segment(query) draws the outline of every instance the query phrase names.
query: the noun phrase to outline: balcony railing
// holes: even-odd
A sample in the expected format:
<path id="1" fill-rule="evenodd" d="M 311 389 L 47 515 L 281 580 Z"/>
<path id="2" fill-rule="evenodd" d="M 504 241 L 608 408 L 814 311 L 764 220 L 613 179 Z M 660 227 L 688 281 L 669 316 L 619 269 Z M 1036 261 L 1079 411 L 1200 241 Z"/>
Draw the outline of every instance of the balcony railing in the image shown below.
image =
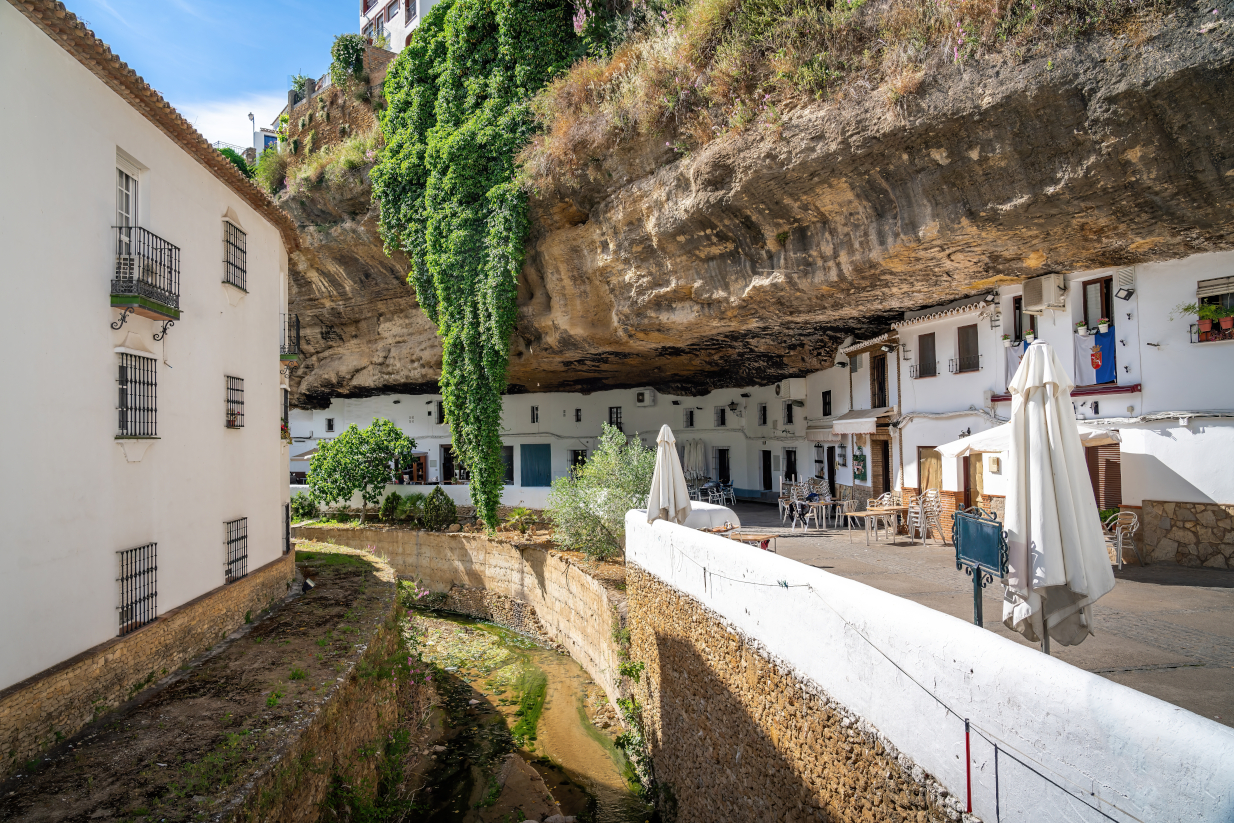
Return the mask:
<path id="1" fill-rule="evenodd" d="M 912 379 L 937 376 L 938 372 L 938 361 L 932 361 L 912 364 L 910 368 L 910 375 Z"/>
<path id="2" fill-rule="evenodd" d="M 282 315 L 282 339 L 280 349 L 280 359 L 292 361 L 298 360 L 301 352 L 300 347 L 300 323 L 298 315 Z"/>
<path id="3" fill-rule="evenodd" d="M 180 249 L 143 228 L 135 227 L 116 227 L 117 235 L 116 265 L 111 287 L 111 305 L 119 307 L 133 307 L 138 314 L 154 318 L 179 319 Z"/>
<path id="4" fill-rule="evenodd" d="M 951 373 L 960 373 L 964 372 L 977 371 L 981 369 L 981 355 L 972 355 L 968 356 L 955 358 L 949 360 L 949 369 Z"/>

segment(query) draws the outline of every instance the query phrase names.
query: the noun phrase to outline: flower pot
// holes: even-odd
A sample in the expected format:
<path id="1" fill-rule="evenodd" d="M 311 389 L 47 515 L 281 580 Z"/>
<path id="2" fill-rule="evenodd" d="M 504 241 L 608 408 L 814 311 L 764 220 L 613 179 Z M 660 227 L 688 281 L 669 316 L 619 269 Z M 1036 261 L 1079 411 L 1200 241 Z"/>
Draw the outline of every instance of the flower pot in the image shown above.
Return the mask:
<path id="1" fill-rule="evenodd" d="M 1010 348 L 1012 340 L 1005 338 L 1002 340 L 1004 348 Z"/>
<path id="2" fill-rule="evenodd" d="M 1099 324 L 1098 328 L 1100 333 L 1104 334 L 1104 333 L 1108 332 L 1108 328 L 1109 328 L 1108 324 Z"/>
<path id="3" fill-rule="evenodd" d="M 1025 342 L 1029 344 L 1033 343 L 1035 339 L 1035 335 L 1031 334 L 1026 334 L 1024 338 Z"/>
<path id="4" fill-rule="evenodd" d="M 1229 330 L 1234 327 L 1234 315 L 1229 317 L 1222 317 L 1219 321 L 1221 330 Z"/>
<path id="5" fill-rule="evenodd" d="M 1078 336 L 1085 337 L 1089 336 L 1090 332 L 1087 327 L 1077 327 L 1076 332 Z"/>
<path id="6" fill-rule="evenodd" d="M 1207 332 L 1211 331 L 1212 325 L 1212 320 L 1200 319 L 1198 321 L 1199 332 Z"/>

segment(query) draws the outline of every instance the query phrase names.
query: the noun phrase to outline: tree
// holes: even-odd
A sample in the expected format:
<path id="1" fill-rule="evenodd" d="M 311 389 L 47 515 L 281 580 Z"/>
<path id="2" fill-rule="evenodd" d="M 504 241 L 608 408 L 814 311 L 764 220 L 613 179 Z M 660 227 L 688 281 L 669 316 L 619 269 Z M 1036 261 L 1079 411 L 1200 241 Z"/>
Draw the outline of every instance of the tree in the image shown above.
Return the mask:
<path id="1" fill-rule="evenodd" d="M 624 520 L 628 510 L 645 506 L 655 468 L 655 451 L 645 447 L 637 439 L 629 440 L 618 428 L 604 424 L 599 446 L 583 466 L 572 469 L 570 476 L 554 479 L 548 501 L 548 512 L 554 524 L 554 538 L 563 548 L 583 552 L 599 560 L 624 552 Z"/>
<path id="2" fill-rule="evenodd" d="M 397 461 L 409 461 L 416 443 L 387 419 L 377 417 L 371 425 L 361 431 L 354 423 L 333 439 L 319 441 L 317 454 L 312 456 L 307 481 L 314 499 L 326 504 L 338 501 L 348 502 L 354 494 L 360 493 L 364 503 L 361 522 L 366 519 L 368 506 L 379 504 L 385 485 L 393 481 L 393 464 Z"/>

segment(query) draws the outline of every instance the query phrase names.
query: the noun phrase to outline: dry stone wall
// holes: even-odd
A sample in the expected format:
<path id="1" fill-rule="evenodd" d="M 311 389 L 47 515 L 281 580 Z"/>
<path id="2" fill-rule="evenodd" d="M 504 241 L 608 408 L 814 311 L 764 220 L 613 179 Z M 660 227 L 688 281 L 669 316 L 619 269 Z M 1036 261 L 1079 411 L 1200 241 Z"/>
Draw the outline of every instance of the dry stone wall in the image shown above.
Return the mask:
<path id="1" fill-rule="evenodd" d="M 1142 540 L 1150 553 L 1149 562 L 1176 562 L 1181 565 L 1226 569 L 1234 568 L 1234 505 L 1144 500 L 1140 511 Z"/>
<path id="2" fill-rule="evenodd" d="M 961 804 L 924 771 L 894 749 L 874 729 L 776 661 L 757 642 L 730 628 L 720 616 L 632 563 L 627 566 L 632 658 L 647 665 L 636 691 L 644 707 L 644 730 L 659 779 L 676 803 L 678 820 L 714 823 L 760 821 L 940 821 L 961 819 Z"/>
<path id="3" fill-rule="evenodd" d="M 240 579 L 201 596 L 158 617 L 155 621 L 129 634 L 95 646 L 51 668 L 0 691 L 0 777 L 62 738 L 70 736 L 103 713 L 120 705 L 146 685 L 181 666 L 215 644 L 244 623 L 246 613 L 255 613 L 282 600 L 295 573 L 292 555 L 285 555 Z"/>
<path id="4" fill-rule="evenodd" d="M 620 696 L 619 649 L 612 638 L 614 623 L 625 610 L 624 595 L 605 586 L 567 555 L 541 547 L 473 534 L 381 528 L 350 528 L 302 526 L 293 528 L 294 537 L 364 549 L 386 558 L 400 577 L 417 580 L 434 592 L 445 592 L 466 613 L 501 621 L 502 614 L 521 623 L 505 625 L 533 634 L 542 631 L 544 636 L 570 654 L 614 702 Z M 518 609 L 509 600 L 528 605 L 531 613 Z M 486 590 L 490 595 L 477 595 L 473 590 Z"/>

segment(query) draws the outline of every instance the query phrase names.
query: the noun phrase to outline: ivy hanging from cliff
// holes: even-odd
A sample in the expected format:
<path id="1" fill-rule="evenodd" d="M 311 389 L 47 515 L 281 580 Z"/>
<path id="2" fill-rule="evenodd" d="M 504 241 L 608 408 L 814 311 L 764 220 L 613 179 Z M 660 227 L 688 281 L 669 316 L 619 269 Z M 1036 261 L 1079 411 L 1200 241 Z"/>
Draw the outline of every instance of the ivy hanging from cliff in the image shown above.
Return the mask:
<path id="1" fill-rule="evenodd" d="M 517 280 L 529 228 L 526 195 L 516 182 L 516 153 L 526 144 L 535 126 L 527 101 L 554 76 L 567 68 L 581 49 L 572 24 L 574 6 L 562 0 L 455 0 L 438 4 L 426 16 L 386 76 L 385 93 L 390 105 L 381 118 L 386 147 L 372 173 L 374 199 L 379 203 L 381 228 L 387 247 L 401 248 L 411 260 L 409 279 L 427 316 L 437 325 L 443 348 L 441 387 L 456 455 L 471 472 L 471 496 L 479 517 L 494 527 L 503 486 L 500 427 L 511 333 L 516 319 Z"/>

